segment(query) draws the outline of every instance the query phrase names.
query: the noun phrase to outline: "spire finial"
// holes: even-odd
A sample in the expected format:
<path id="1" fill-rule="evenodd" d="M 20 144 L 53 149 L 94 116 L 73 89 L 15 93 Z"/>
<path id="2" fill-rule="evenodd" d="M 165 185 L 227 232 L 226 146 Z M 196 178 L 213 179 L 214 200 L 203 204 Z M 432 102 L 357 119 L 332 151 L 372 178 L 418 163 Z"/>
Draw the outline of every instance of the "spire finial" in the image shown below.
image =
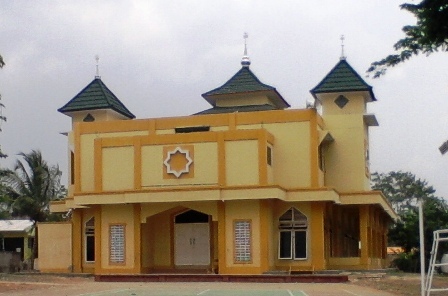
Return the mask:
<path id="1" fill-rule="evenodd" d="M 344 44 L 345 36 L 343 35 L 340 36 L 341 44 L 341 55 L 340 60 L 345 60 L 346 58 L 345 54 L 344 53 Z"/>
<path id="2" fill-rule="evenodd" d="M 95 78 L 101 78 L 101 76 L 99 74 L 99 55 L 95 55 L 96 65 L 96 73 Z"/>
<path id="3" fill-rule="evenodd" d="M 250 63 L 250 59 L 247 53 L 247 45 L 248 33 L 246 32 L 245 31 L 243 35 L 244 41 L 244 53 L 243 57 L 241 61 L 241 63 L 243 67 L 249 67 Z"/>

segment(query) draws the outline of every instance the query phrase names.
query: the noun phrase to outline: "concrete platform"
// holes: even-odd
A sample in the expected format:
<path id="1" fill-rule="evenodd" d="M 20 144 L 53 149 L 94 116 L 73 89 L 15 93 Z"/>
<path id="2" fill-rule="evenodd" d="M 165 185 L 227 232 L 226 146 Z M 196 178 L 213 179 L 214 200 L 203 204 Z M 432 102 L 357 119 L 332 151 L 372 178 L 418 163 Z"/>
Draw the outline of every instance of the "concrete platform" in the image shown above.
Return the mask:
<path id="1" fill-rule="evenodd" d="M 109 275 L 95 275 L 94 277 L 96 282 L 230 282 L 253 283 L 341 283 L 348 282 L 348 275 L 320 274 L 285 275 L 230 275 L 208 274 L 127 274 L 111 274 Z"/>

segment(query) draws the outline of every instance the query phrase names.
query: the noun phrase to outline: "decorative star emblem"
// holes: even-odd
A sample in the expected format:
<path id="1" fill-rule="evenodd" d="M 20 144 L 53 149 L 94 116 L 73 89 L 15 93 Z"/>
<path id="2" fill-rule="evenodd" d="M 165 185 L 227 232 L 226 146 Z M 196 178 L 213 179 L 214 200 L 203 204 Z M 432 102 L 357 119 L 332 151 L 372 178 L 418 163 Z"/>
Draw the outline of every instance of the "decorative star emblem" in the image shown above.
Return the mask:
<path id="1" fill-rule="evenodd" d="M 188 150 L 184 150 L 180 147 L 176 147 L 173 151 L 168 151 L 166 159 L 165 158 L 164 163 L 165 167 L 166 165 L 167 173 L 175 175 L 178 179 L 182 174 L 186 173 L 189 173 L 190 169 L 190 165 L 194 162 L 193 161 L 190 156 L 190 154 Z M 175 168 L 171 163 L 171 161 L 176 154 L 183 155 L 184 157 L 185 163 L 181 165 L 177 164 Z"/>

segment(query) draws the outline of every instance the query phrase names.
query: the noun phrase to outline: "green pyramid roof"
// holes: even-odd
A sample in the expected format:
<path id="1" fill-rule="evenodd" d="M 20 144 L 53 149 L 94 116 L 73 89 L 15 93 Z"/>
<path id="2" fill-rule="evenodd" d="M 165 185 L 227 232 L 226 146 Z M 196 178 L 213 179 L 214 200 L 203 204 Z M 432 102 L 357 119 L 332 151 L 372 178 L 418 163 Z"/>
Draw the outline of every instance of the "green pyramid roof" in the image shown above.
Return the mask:
<path id="1" fill-rule="evenodd" d="M 341 59 L 336 65 L 324 78 L 319 84 L 310 91 L 314 95 L 320 93 L 333 93 L 337 92 L 358 91 L 369 91 L 372 101 L 377 101 L 372 91 L 372 87 L 365 82 L 362 78 L 348 63 L 345 59 Z"/>
<path id="2" fill-rule="evenodd" d="M 102 81 L 98 76 L 93 81 L 82 90 L 72 99 L 65 105 L 58 110 L 59 112 L 64 113 L 78 111 L 84 111 L 102 109 L 111 109 L 131 119 L 136 118 L 124 105 L 108 88 Z"/>
<path id="3" fill-rule="evenodd" d="M 238 72 L 225 83 L 221 86 L 201 95 L 214 106 L 213 100 L 210 100 L 210 98 L 216 96 L 221 95 L 242 93 L 246 93 L 263 91 L 267 91 L 272 93 L 275 101 L 277 101 L 276 104 L 280 105 L 284 108 L 290 106 L 277 91 L 274 87 L 267 85 L 262 83 L 249 68 L 248 66 L 243 66 Z"/>

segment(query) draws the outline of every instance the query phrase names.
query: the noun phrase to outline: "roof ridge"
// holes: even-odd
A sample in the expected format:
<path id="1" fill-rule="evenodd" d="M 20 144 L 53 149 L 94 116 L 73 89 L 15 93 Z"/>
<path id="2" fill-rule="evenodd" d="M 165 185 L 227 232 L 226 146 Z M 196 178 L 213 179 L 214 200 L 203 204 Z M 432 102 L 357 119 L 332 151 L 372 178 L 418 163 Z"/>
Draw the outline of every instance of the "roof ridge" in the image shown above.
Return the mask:
<path id="1" fill-rule="evenodd" d="M 354 69 L 345 59 L 341 59 L 324 77 L 310 92 L 314 95 L 317 93 L 327 93 L 349 91 L 368 91 L 373 101 L 377 101 L 373 93 L 372 88 Z"/>
<path id="2" fill-rule="evenodd" d="M 135 115 L 130 112 L 129 110 L 107 86 L 99 77 L 95 77 L 94 79 L 66 104 L 62 107 L 57 110 L 61 113 L 79 111 L 84 111 L 100 109 L 110 109 L 125 116 L 129 118 L 135 118 Z"/>
<path id="3" fill-rule="evenodd" d="M 226 88 L 228 86 L 233 82 L 237 84 L 241 83 L 238 81 L 234 81 L 237 79 L 241 76 L 246 73 L 248 73 L 253 80 L 258 84 L 264 88 L 267 88 L 265 89 L 254 89 L 250 91 L 272 90 L 275 90 L 275 88 L 269 85 L 262 83 L 258 78 L 249 68 L 250 67 L 243 67 L 222 85 L 203 94 L 202 96 L 206 95 L 213 95 L 213 92 L 215 92 L 218 90 Z M 224 91 L 224 93 L 229 93 L 228 91 Z M 238 91 L 233 91 L 236 92 Z M 243 91 L 246 92 L 248 91 Z"/>

